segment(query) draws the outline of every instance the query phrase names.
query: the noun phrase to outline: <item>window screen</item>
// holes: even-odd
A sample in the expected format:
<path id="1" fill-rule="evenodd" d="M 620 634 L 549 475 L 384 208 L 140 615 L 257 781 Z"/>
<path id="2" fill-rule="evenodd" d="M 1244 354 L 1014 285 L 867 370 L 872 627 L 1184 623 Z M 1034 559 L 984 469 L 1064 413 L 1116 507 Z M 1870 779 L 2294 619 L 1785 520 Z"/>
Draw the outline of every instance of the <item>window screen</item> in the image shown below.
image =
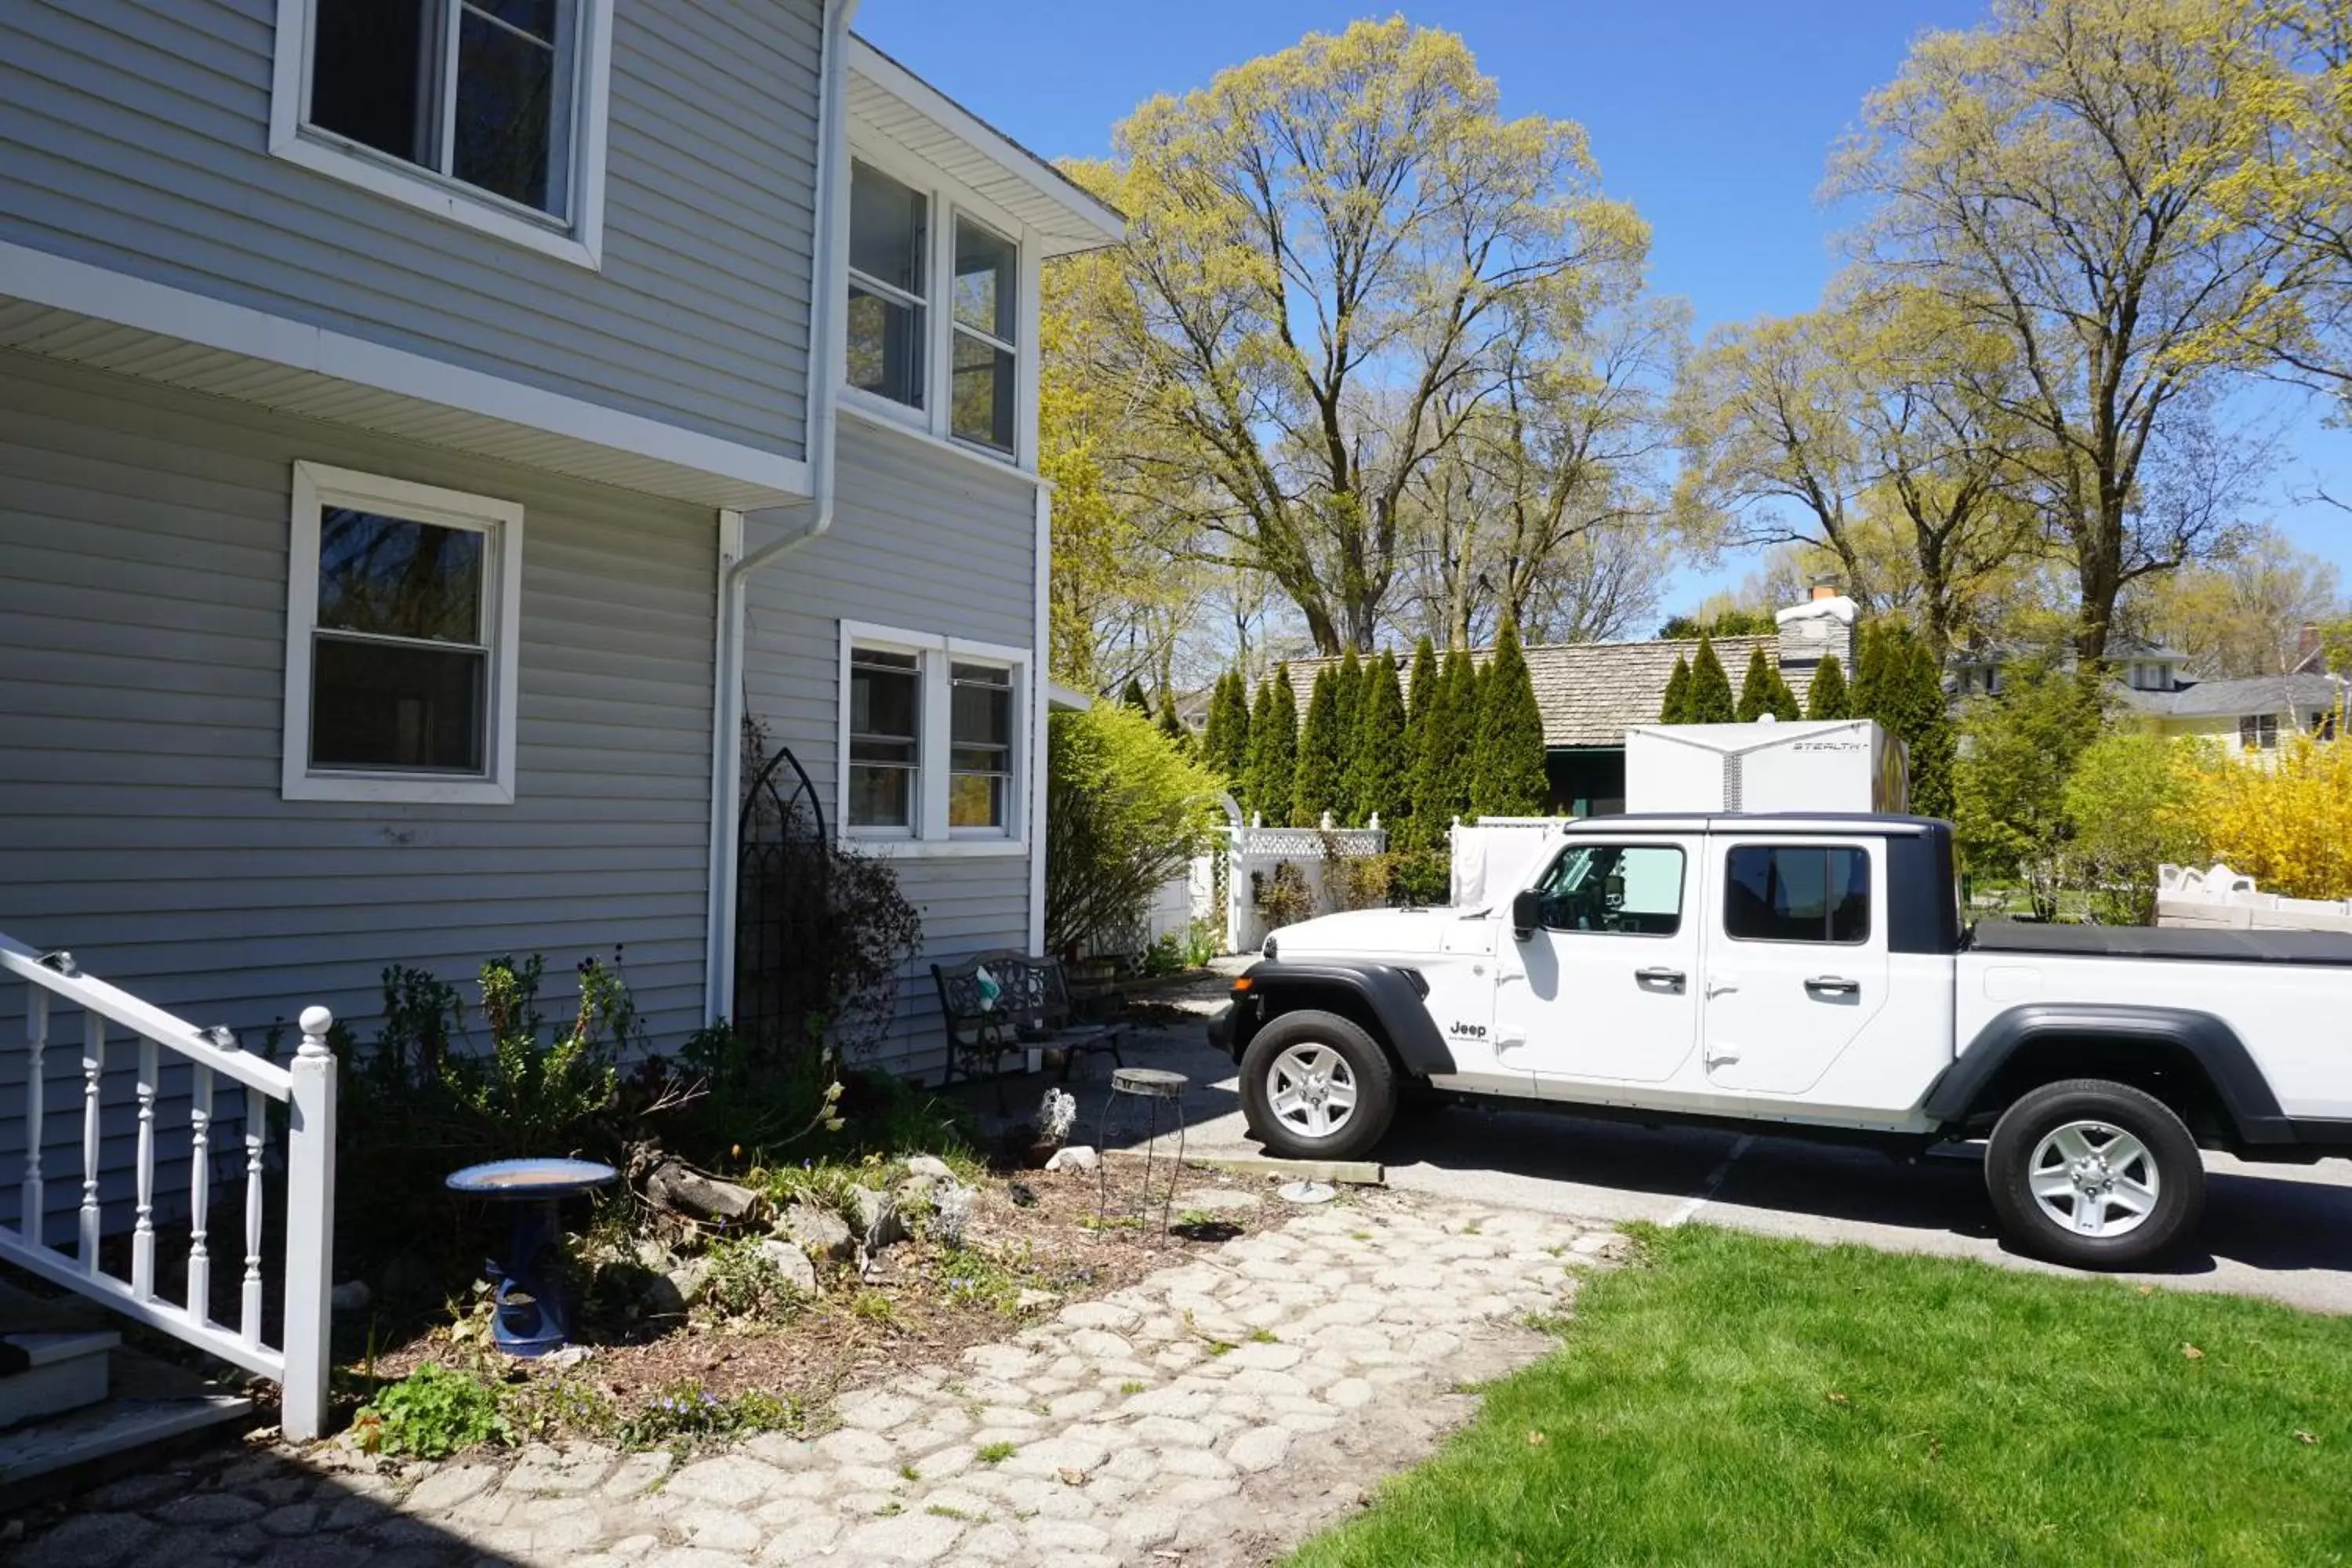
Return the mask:
<path id="1" fill-rule="evenodd" d="M 1870 931 L 1870 868 L 1867 850 L 1853 847 L 1747 846 L 1733 848 L 1727 854 L 1725 928 L 1727 935 L 1738 940 L 1788 942 L 1860 943 Z"/>
<path id="2" fill-rule="evenodd" d="M 1671 846 L 1577 846 L 1562 853 L 1538 886 L 1540 921 L 1549 930 L 1569 931 L 1668 936 L 1679 931 L 1684 878 L 1683 850 Z"/>

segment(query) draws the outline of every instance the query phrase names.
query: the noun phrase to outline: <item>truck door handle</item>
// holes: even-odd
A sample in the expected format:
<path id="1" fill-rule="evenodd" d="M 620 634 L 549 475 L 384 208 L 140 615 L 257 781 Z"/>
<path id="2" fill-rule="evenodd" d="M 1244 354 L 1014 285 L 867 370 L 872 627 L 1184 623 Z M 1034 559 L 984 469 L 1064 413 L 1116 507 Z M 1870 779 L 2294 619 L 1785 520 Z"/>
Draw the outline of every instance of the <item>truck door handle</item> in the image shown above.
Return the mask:
<path id="1" fill-rule="evenodd" d="M 1657 985 L 1666 987 L 1679 994 L 1686 984 L 1686 974 L 1682 971 L 1661 966 L 1653 966 L 1635 970 L 1634 976 L 1638 984 L 1644 986 Z"/>
<path id="2" fill-rule="evenodd" d="M 1804 982 L 1804 987 L 1809 993 L 1823 995 L 1843 995 L 1859 994 L 1860 982 L 1833 975 L 1811 977 Z"/>

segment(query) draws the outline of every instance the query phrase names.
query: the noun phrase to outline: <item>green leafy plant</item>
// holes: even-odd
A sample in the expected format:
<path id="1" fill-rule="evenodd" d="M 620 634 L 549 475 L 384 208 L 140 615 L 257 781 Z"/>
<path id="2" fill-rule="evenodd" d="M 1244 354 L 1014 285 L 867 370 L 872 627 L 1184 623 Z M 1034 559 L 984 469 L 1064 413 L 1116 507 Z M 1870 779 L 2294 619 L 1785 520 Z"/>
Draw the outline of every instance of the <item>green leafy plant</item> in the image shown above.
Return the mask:
<path id="1" fill-rule="evenodd" d="M 1140 922 L 1152 895 L 1210 842 L 1223 781 L 1166 740 L 1141 714 L 1104 702 L 1084 712 L 1055 712 L 1049 733 L 1045 910 L 1047 948 L 1060 952 L 1098 932 L 1129 930 Z"/>
<path id="2" fill-rule="evenodd" d="M 508 1437 L 512 1428 L 501 1410 L 499 1391 L 472 1373 L 428 1361 L 404 1378 L 379 1390 L 353 1419 L 353 1433 L 364 1451 L 431 1459 Z"/>
<path id="3" fill-rule="evenodd" d="M 706 1256 L 710 1268 L 701 1305 L 712 1316 L 729 1320 L 776 1321 L 797 1316 L 806 1304 L 805 1293 L 782 1272 L 763 1248 L 763 1238 L 740 1237 L 715 1243 Z"/>
<path id="4" fill-rule="evenodd" d="M 445 1065 L 457 1106 L 485 1146 L 499 1152 L 520 1153 L 577 1149 L 593 1137 L 593 1123 L 614 1102 L 618 1082 L 617 1052 L 640 1036 L 635 1005 L 617 969 L 591 957 L 581 962 L 578 1005 L 568 1029 L 542 1043 L 543 1017 L 536 1005 L 544 968 L 543 957 L 535 955 L 519 966 L 511 958 L 492 959 L 480 971 L 481 1011 L 492 1045 L 487 1056 L 453 1055 Z"/>
<path id="5" fill-rule="evenodd" d="M 681 1446 L 698 1438 L 716 1439 L 770 1430 L 803 1431 L 807 1423 L 807 1407 L 798 1399 L 751 1389 L 727 1398 L 714 1394 L 693 1379 L 670 1384 L 621 1426 L 619 1436 L 631 1447 Z"/>
<path id="6" fill-rule="evenodd" d="M 1309 919 L 1315 912 L 1315 897 L 1302 868 L 1294 861 L 1280 860 L 1266 873 L 1253 873 L 1256 906 L 1271 927 L 1279 927 Z"/>
<path id="7" fill-rule="evenodd" d="M 975 1459 L 982 1464 L 992 1466 L 1000 1464 L 1013 1457 L 1016 1450 L 1016 1446 L 1010 1441 L 999 1440 L 981 1446 L 975 1452 Z"/>

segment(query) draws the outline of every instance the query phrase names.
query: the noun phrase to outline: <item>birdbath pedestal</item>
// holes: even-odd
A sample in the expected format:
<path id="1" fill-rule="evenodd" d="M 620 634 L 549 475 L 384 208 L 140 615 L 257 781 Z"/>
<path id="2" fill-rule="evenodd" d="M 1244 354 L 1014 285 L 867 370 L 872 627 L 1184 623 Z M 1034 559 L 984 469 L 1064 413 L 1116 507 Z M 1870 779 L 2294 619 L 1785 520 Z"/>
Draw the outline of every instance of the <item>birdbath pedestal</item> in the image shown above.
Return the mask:
<path id="1" fill-rule="evenodd" d="M 603 1187 L 617 1179 L 617 1171 L 601 1163 L 562 1158 L 521 1158 L 477 1164 L 452 1173 L 445 1179 L 448 1189 L 462 1195 L 506 1205 L 511 1218 L 504 1254 L 487 1262 L 485 1270 L 494 1289 L 493 1340 L 499 1350 L 520 1358 L 541 1357 L 568 1344 L 570 1302 L 560 1251 L 559 1200 Z"/>

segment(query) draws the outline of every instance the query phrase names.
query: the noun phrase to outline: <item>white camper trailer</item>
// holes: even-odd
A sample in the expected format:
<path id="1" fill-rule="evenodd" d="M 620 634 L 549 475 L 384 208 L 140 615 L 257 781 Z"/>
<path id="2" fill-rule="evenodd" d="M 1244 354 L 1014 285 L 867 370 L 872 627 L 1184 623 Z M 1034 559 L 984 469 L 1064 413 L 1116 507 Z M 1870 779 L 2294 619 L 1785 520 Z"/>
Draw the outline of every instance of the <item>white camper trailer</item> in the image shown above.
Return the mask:
<path id="1" fill-rule="evenodd" d="M 1632 727 L 1626 736 L 1626 809 L 1638 813 L 1903 813 L 1908 809 L 1908 758 L 1905 746 L 1872 720 L 1774 722 L 1769 720 L 1752 723 Z"/>

